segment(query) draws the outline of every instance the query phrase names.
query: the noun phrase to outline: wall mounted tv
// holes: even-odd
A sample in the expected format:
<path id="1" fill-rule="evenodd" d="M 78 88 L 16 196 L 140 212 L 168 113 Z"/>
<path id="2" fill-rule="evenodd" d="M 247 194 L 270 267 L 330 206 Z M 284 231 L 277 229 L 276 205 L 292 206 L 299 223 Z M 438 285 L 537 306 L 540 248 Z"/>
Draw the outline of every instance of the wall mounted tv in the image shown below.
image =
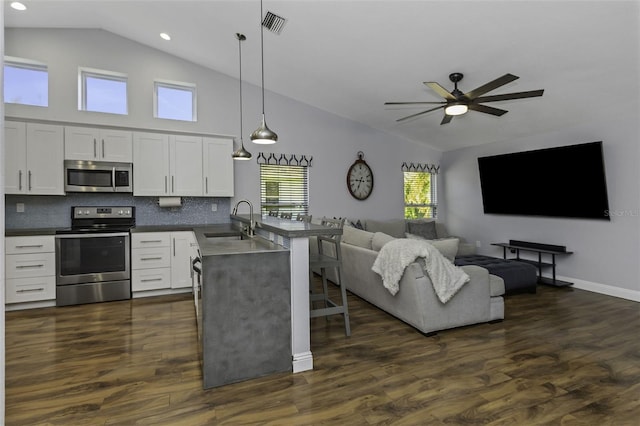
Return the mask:
<path id="1" fill-rule="evenodd" d="M 530 215 L 538 216 L 597 219 L 610 220 L 602 145 L 602 141 L 478 158 L 479 171 L 484 212 L 490 214 Z"/>

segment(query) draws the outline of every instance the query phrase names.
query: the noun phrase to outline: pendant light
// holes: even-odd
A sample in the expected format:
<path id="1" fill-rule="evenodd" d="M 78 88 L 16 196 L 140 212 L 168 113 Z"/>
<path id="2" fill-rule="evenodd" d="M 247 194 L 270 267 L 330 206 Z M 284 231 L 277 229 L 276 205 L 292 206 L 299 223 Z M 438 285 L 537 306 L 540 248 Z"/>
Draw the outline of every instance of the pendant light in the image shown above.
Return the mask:
<path id="1" fill-rule="evenodd" d="M 264 63 L 263 28 L 262 19 L 263 21 L 263 11 L 262 0 L 260 0 L 260 17 L 261 39 L 261 63 L 262 85 L 262 120 L 260 125 L 251 135 L 251 140 L 257 144 L 272 144 L 276 143 L 278 138 L 277 134 L 269 129 L 266 123 L 265 117 L 264 96 Z"/>
<path id="2" fill-rule="evenodd" d="M 233 152 L 232 156 L 234 160 L 249 160 L 252 156 L 251 152 L 246 151 L 243 145 L 243 124 L 242 117 L 243 113 L 242 102 L 242 64 L 241 43 L 247 38 L 242 34 L 236 32 L 236 36 L 238 40 L 239 48 L 239 69 L 240 103 L 239 101 L 240 109 L 240 139 L 241 145 L 239 149 Z"/>

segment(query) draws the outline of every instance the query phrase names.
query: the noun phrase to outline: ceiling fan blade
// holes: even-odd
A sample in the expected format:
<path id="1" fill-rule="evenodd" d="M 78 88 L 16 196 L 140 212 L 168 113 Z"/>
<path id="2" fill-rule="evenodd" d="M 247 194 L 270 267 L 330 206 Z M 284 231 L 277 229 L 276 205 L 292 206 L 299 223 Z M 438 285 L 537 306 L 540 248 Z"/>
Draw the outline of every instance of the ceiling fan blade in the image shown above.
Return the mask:
<path id="1" fill-rule="evenodd" d="M 446 104 L 446 102 L 445 101 L 437 102 L 425 102 L 418 101 L 414 102 L 385 102 L 384 105 L 415 105 L 434 104 Z"/>
<path id="2" fill-rule="evenodd" d="M 439 84 L 436 82 L 422 82 L 442 97 L 449 100 L 455 100 L 456 98 L 452 94 Z"/>
<path id="3" fill-rule="evenodd" d="M 419 116 L 436 110 L 442 108 L 444 108 L 444 105 L 424 111 L 401 118 L 396 120 L 398 122 L 400 122 L 408 120 Z"/>
<path id="4" fill-rule="evenodd" d="M 509 83 L 519 78 L 520 77 L 510 74 L 506 74 L 502 76 L 473 90 L 469 92 L 467 92 L 464 96 L 470 100 L 473 100 L 479 96 L 490 91 L 494 90 L 499 87 Z"/>
<path id="5" fill-rule="evenodd" d="M 543 89 L 539 90 L 511 93 L 499 95 L 494 95 L 479 97 L 474 99 L 474 102 L 490 102 L 526 98 L 542 96 L 544 91 Z"/>
<path id="6" fill-rule="evenodd" d="M 452 119 L 453 117 L 454 116 L 445 114 L 440 124 L 442 125 L 445 124 L 449 123 Z"/>
<path id="7" fill-rule="evenodd" d="M 484 105 L 476 104 L 471 102 L 468 106 L 469 109 L 497 116 L 501 116 L 509 111 L 501 109 L 500 109 Z"/>

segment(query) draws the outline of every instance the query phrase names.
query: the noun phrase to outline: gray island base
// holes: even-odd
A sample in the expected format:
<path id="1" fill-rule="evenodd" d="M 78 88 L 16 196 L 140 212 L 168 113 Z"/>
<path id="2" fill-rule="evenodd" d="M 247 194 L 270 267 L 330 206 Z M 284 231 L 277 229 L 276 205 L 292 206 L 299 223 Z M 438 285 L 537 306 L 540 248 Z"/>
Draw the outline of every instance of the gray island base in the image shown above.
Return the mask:
<path id="1" fill-rule="evenodd" d="M 199 318 L 201 332 L 203 383 L 203 388 L 210 388 L 281 372 L 292 371 L 291 340 L 291 304 L 289 251 L 281 246 L 257 236 L 251 237 L 225 232 L 217 233 L 210 228 L 206 231 L 195 229 L 202 256 L 202 285 L 200 305 L 201 318 Z"/>

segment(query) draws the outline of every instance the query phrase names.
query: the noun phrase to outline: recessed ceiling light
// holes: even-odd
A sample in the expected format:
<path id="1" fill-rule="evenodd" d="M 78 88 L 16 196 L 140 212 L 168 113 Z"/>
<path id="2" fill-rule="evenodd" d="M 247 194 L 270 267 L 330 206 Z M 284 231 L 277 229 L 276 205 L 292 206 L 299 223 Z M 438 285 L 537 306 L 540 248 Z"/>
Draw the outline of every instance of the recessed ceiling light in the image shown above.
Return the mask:
<path id="1" fill-rule="evenodd" d="M 26 10 L 26 6 L 22 3 L 16 1 L 14 2 L 13 2 L 9 5 L 14 9 L 19 11 L 23 11 Z"/>
<path id="2" fill-rule="evenodd" d="M 163 39 L 168 41 L 172 39 L 171 38 L 169 34 L 162 32 L 164 33 L 160 33 L 160 37 Z"/>

